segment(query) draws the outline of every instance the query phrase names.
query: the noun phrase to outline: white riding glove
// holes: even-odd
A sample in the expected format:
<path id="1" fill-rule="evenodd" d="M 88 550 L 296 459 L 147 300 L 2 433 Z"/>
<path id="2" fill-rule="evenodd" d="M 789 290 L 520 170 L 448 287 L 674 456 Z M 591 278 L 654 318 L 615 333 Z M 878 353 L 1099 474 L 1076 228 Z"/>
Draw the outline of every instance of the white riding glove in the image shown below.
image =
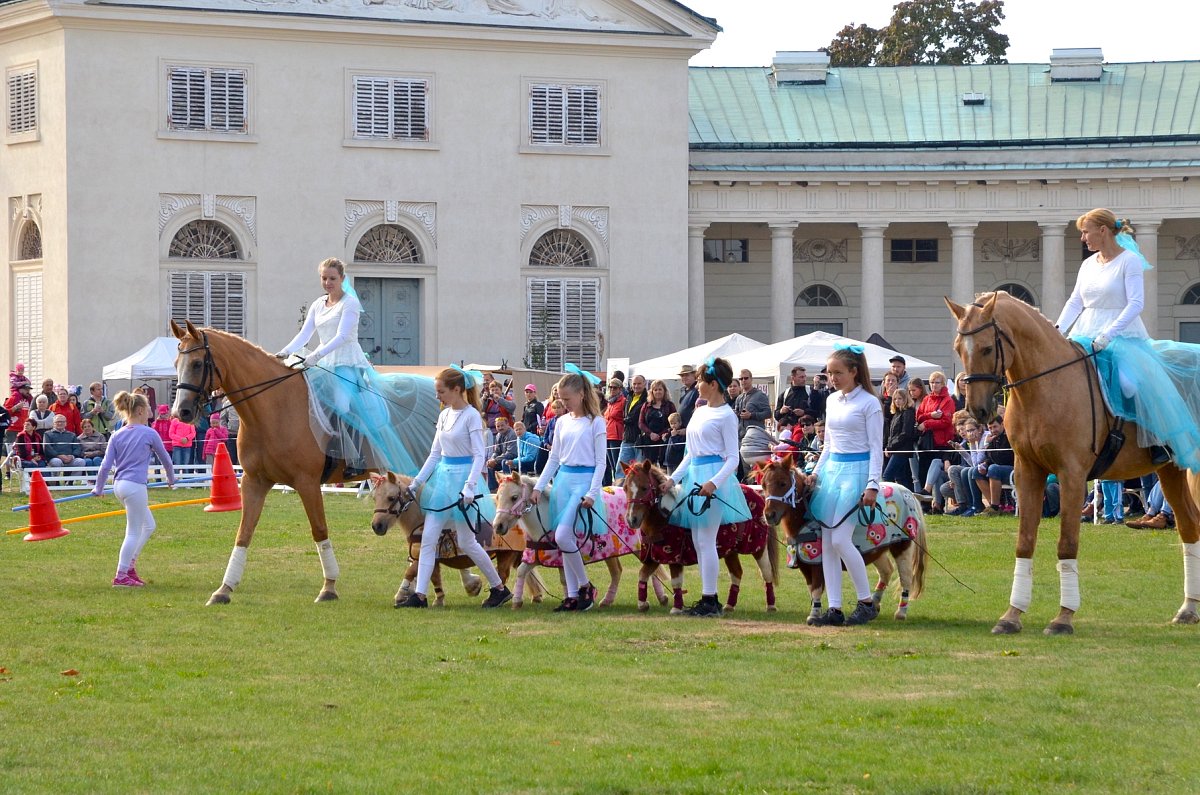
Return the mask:
<path id="1" fill-rule="evenodd" d="M 1102 333 L 1094 338 L 1092 342 L 1092 345 L 1095 350 L 1104 350 L 1111 342 L 1111 338 L 1106 334 Z"/>

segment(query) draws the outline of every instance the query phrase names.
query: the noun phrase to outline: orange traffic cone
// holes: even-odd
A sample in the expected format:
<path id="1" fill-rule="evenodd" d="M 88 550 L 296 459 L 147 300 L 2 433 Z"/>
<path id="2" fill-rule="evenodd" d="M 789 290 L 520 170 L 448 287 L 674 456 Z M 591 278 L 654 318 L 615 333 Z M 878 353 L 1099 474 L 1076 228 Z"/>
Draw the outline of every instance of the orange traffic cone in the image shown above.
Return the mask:
<path id="1" fill-rule="evenodd" d="M 242 509 L 242 504 L 237 477 L 233 470 L 232 463 L 225 445 L 221 444 L 216 447 L 213 468 L 213 476 L 211 486 L 211 502 L 203 509 L 208 512 L 238 511 Z"/>
<path id="2" fill-rule="evenodd" d="M 39 470 L 32 471 L 30 486 L 30 533 L 23 537 L 25 541 L 40 541 L 53 539 L 68 535 L 69 531 L 63 528 L 50 493 Z"/>

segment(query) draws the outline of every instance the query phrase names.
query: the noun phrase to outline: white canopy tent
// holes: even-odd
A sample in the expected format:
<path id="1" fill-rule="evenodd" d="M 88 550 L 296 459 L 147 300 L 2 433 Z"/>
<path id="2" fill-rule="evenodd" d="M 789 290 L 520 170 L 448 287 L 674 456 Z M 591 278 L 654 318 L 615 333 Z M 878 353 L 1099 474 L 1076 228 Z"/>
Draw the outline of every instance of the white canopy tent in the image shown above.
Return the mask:
<path id="1" fill-rule="evenodd" d="M 793 366 L 804 366 L 809 372 L 810 377 L 824 367 L 829 356 L 837 344 L 863 345 L 873 381 L 878 381 L 890 367 L 890 360 L 898 352 L 883 347 L 819 331 L 755 349 L 732 357 L 731 362 L 735 372 L 748 368 L 755 378 L 786 378 Z M 907 371 L 910 375 L 925 378 L 932 372 L 941 368 L 933 363 L 905 355 Z"/>
<path id="2" fill-rule="evenodd" d="M 137 380 L 174 379 L 176 375 L 175 362 L 178 350 L 178 340 L 173 337 L 158 337 L 136 352 L 121 360 L 105 366 L 102 371 L 102 380 Z"/>
<path id="3" fill-rule="evenodd" d="M 757 349 L 763 349 L 763 343 L 742 335 L 736 333 L 673 353 L 631 364 L 629 376 L 642 375 L 648 382 L 656 379 L 669 380 L 677 380 L 680 367 L 686 364 L 698 366 L 711 356 L 718 356 L 729 358 Z"/>

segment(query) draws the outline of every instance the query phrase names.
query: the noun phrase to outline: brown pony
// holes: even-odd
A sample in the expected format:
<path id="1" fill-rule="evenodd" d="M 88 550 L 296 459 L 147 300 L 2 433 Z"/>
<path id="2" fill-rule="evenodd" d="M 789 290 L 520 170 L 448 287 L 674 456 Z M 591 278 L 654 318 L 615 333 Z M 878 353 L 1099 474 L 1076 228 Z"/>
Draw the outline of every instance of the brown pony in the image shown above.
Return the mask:
<path id="1" fill-rule="evenodd" d="M 668 518 L 679 500 L 678 487 L 662 469 L 647 460 L 638 464 L 624 467 L 625 477 L 623 486 L 627 500 L 626 520 L 629 526 L 642 533 L 642 545 L 639 555 L 643 562 L 639 572 L 638 607 L 641 612 L 648 610 L 648 580 L 661 564 L 669 565 L 674 593 L 672 615 L 683 612 L 683 568 L 696 562 L 690 530 L 669 524 Z M 764 579 L 767 611 L 776 611 L 774 586 L 779 566 L 779 543 L 764 523 L 761 534 L 755 535 L 753 526 L 761 517 L 761 508 L 751 521 L 733 525 L 723 525 L 718 532 L 718 555 L 724 560 L 732 580 L 724 611 L 728 614 L 736 609 L 743 570 L 740 554 L 755 558 Z"/>
<path id="2" fill-rule="evenodd" d="M 1014 482 L 1021 507 L 1012 598 L 1021 605 L 1011 604 L 991 631 L 996 634 L 1018 633 L 1032 587 L 1031 571 L 1046 480 L 1050 473 L 1057 474 L 1064 499 L 1057 550 L 1063 601 L 1078 604 L 1077 561 L 1081 513 L 1069 501 L 1085 494 L 1085 482 L 1114 421 L 1102 396 L 1094 366 L 1079 345 L 1063 338 L 1051 322 L 1032 307 L 1002 291 L 980 294 L 975 302 L 966 307 L 944 299 L 958 324 L 954 345 L 967 373 L 966 406 L 975 418 L 985 422 L 994 412 L 994 394 L 1003 387 L 1009 391 L 1004 423 L 1015 454 Z M 1137 477 L 1157 469 L 1165 497 L 1175 510 L 1179 536 L 1184 545 L 1185 599 L 1173 623 L 1192 624 L 1200 622 L 1200 590 L 1187 584 L 1200 578 L 1195 544 L 1200 538 L 1200 478 L 1171 464 L 1153 465 L 1148 449 L 1138 447 L 1136 424 L 1125 423 L 1126 440 L 1103 476 L 1114 481 Z M 1075 609 L 1061 605 L 1057 617 L 1044 629 L 1046 634 L 1072 634 Z"/>
<path id="3" fill-rule="evenodd" d="M 924 520 L 918 514 L 917 521 L 911 524 L 915 536 L 910 540 L 879 547 L 863 555 L 865 563 L 874 565 L 880 575 L 872 597 L 877 610 L 897 567 L 899 571 L 900 600 L 894 616 L 896 620 L 906 620 L 909 599 L 918 597 L 923 592 L 928 553 Z M 808 528 L 807 507 L 807 486 L 803 474 L 793 466 L 791 455 L 785 455 L 781 461 L 767 463 L 756 467 L 766 504 L 763 517 L 773 526 L 782 525 L 787 545 L 795 546 Z M 812 624 L 821 611 L 825 583 L 822 565 L 818 562 L 807 562 L 797 557 L 797 566 L 805 577 L 812 600 L 812 608 L 806 623 Z M 910 526 L 906 519 L 889 515 L 889 519 Z M 887 514 L 887 506 L 881 492 L 881 506 Z M 912 507 L 919 512 L 919 504 L 913 498 Z M 898 490 L 903 487 L 887 483 L 890 488 Z"/>
<path id="4" fill-rule="evenodd" d="M 390 472 L 385 475 L 371 475 L 370 479 L 375 506 L 371 526 L 376 535 L 383 536 L 397 523 L 405 533 L 409 549 L 409 563 L 400 587 L 395 596 L 395 606 L 399 607 L 410 595 L 412 583 L 416 579 L 420 553 L 421 537 L 425 516 L 416 499 L 406 497 L 412 478 Z M 464 585 L 469 595 L 478 595 L 483 587 L 480 577 L 468 575 L 468 569 L 474 565 L 467 555 L 457 553 L 457 547 L 451 542 L 450 554 L 443 555 L 441 543 L 431 582 L 435 595 L 434 606 L 444 605 L 444 593 L 441 587 L 440 566 L 444 565 L 462 572 Z M 496 535 L 487 551 L 494 558 L 499 576 L 506 583 L 514 565 L 519 564 L 524 547 L 523 538 L 519 531 L 511 535 Z M 541 594 L 535 582 L 531 587 L 535 601 L 541 601 Z"/>
<path id="5" fill-rule="evenodd" d="M 171 320 L 171 331 L 180 342 L 176 365 L 178 382 L 173 414 L 185 422 L 197 422 L 203 402 L 218 388 L 236 403 L 240 424 L 237 446 L 239 460 L 244 472 L 241 482 L 242 512 L 234 548 L 220 588 L 211 595 L 207 604 L 226 604 L 242 577 L 248 549 L 268 492 L 277 483 L 295 488 L 303 504 L 320 557 L 324 581 L 316 602 L 338 599 L 335 587 L 338 571 L 326 524 L 321 483 L 342 481 L 344 462 L 328 460 L 309 430 L 309 393 L 305 378 L 262 349 L 233 334 L 208 328 L 198 329 L 189 321 L 184 329 Z M 431 401 L 436 415 L 436 399 L 432 391 L 418 399 Z M 434 428 L 428 429 L 431 442 Z"/>

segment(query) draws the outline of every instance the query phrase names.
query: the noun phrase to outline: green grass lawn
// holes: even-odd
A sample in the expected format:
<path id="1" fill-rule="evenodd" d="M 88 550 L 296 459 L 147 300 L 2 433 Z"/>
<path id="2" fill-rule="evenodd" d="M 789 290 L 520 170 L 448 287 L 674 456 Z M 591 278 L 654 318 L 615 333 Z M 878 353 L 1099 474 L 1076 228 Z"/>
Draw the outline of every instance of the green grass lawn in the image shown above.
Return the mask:
<path id="1" fill-rule="evenodd" d="M 1046 638 L 1040 632 L 1057 610 L 1056 524 L 1046 526 L 1035 568 L 1034 602 L 1023 636 L 993 637 L 988 630 L 1007 605 L 1013 563 L 1015 519 L 930 519 L 930 550 L 971 592 L 933 564 L 925 596 L 913 602 L 907 623 L 891 621 L 896 595 L 890 594 L 882 617 L 867 627 L 817 630 L 802 624 L 809 605 L 799 572 L 784 571 L 777 614 L 765 614 L 758 574 L 748 573 L 736 618 L 703 621 L 636 612 L 634 566 L 627 566 L 618 606 L 581 615 L 553 615 L 549 604 L 485 612 L 448 576 L 446 609 L 395 611 L 391 601 L 405 563 L 402 538 L 370 533 L 368 505 L 343 496 L 328 500 L 341 573 L 338 603 L 312 604 L 321 582 L 320 566 L 296 495 L 275 493 L 251 548 L 245 579 L 228 607 L 203 606 L 223 574 L 239 515 L 187 507 L 155 513 L 160 526 L 137 565 L 149 587 L 133 591 L 110 588 L 124 523 L 116 518 L 71 525 L 68 538 L 35 544 L 1 538 L 8 606 L 0 620 L 0 792 L 325 792 L 881 792 L 1194 792 L 1200 789 L 1200 760 L 1193 749 L 1200 722 L 1200 628 L 1168 625 L 1182 598 L 1181 554 L 1175 533 L 1087 527 L 1080 556 L 1083 603 L 1074 637 Z M 120 507 L 105 499 L 64 504 L 62 518 Z M 17 500 L 8 490 L 0 498 L 6 530 L 27 515 L 8 513 Z M 153 495 L 162 502 L 197 495 L 183 490 Z M 689 569 L 690 600 L 699 594 L 697 574 Z"/>

